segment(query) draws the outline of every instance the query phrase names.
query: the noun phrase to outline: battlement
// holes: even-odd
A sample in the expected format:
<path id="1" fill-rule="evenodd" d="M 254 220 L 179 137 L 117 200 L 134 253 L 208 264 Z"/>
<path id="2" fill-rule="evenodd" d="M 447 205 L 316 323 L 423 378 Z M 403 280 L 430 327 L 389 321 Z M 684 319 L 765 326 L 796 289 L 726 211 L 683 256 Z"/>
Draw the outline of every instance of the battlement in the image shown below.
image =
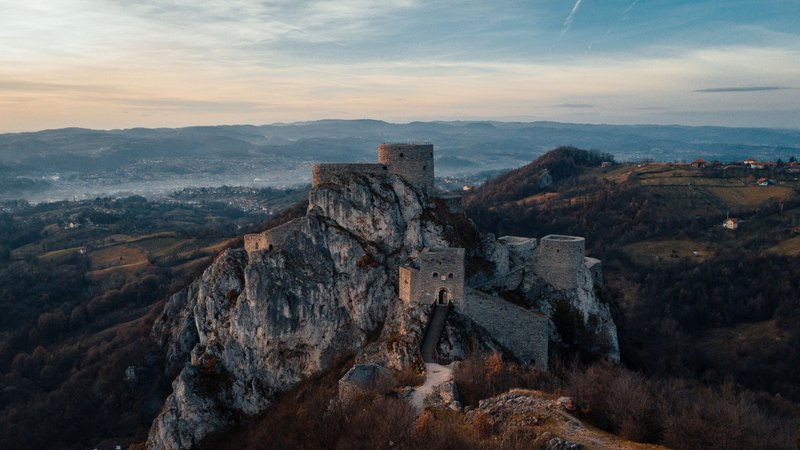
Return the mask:
<path id="1" fill-rule="evenodd" d="M 322 163 L 312 165 L 312 187 L 317 187 L 321 185 L 334 182 L 343 176 L 363 174 L 382 175 L 389 173 L 389 167 L 383 164 L 365 163 Z"/>

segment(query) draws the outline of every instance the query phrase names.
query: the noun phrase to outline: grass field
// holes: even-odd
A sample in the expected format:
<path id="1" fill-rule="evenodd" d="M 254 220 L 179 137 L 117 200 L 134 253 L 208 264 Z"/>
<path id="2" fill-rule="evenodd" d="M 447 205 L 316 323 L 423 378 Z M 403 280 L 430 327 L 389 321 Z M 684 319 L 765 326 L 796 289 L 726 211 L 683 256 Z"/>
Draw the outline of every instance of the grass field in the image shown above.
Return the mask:
<path id="1" fill-rule="evenodd" d="M 184 239 L 169 237 L 159 237 L 149 239 L 136 241 L 133 245 L 142 250 L 152 257 L 158 259 L 167 257 L 193 246 L 194 242 L 194 239 Z"/>
<path id="2" fill-rule="evenodd" d="M 778 255 L 791 257 L 800 255 L 800 236 L 796 236 L 783 241 L 767 250 L 767 253 Z"/>
<path id="3" fill-rule="evenodd" d="M 777 186 L 741 186 L 739 187 L 708 187 L 707 189 L 725 203 L 732 207 L 747 208 L 754 208 L 773 201 L 780 200 L 785 200 L 789 198 L 793 195 L 793 189 L 789 187 Z"/>
<path id="4" fill-rule="evenodd" d="M 90 252 L 89 257 L 92 271 L 96 271 L 121 266 L 125 266 L 133 264 L 148 263 L 147 255 L 139 249 L 128 245 L 117 245 Z"/>
<path id="5" fill-rule="evenodd" d="M 52 251 L 40 255 L 40 258 L 43 259 L 49 260 L 67 256 L 78 253 L 80 253 L 83 247 L 73 247 L 75 248 L 70 248 Z"/>
<path id="6" fill-rule="evenodd" d="M 682 259 L 688 257 L 695 261 L 704 261 L 714 256 L 714 247 L 709 244 L 690 240 L 658 240 L 654 241 L 645 241 L 637 242 L 626 246 L 622 249 L 638 263 L 646 265 L 653 264 L 667 264 L 682 261 Z M 694 256 L 692 252 L 698 252 L 700 256 Z"/>

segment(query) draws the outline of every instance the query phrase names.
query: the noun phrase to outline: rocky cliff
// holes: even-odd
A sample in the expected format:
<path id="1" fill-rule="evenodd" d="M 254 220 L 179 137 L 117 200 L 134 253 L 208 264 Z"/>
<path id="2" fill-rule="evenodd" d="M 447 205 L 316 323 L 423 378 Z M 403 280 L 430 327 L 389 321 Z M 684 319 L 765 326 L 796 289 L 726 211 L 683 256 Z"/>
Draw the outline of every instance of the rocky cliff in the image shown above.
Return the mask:
<path id="1" fill-rule="evenodd" d="M 173 383 L 173 390 L 152 426 L 147 443 L 148 448 L 189 449 L 211 433 L 223 430 L 243 415 L 253 415 L 267 408 L 276 394 L 308 377 L 326 371 L 340 358 L 356 355 L 359 362 L 375 362 L 393 370 L 422 366 L 417 349 L 427 320 L 427 307 L 414 307 L 397 299 L 398 267 L 425 247 L 464 247 L 467 251 L 467 265 L 492 273 L 492 264 L 486 263 L 480 237 L 466 217 L 449 213 L 445 205 L 420 193 L 396 175 L 379 176 L 350 174 L 336 183 L 321 184 L 310 191 L 307 215 L 293 224 L 291 237 L 265 251 L 226 250 L 188 288 L 171 297 L 153 331 L 167 351 L 170 368 L 179 372 Z"/>
<path id="2" fill-rule="evenodd" d="M 398 177 L 352 176 L 338 184 L 323 185 L 310 191 L 307 216 L 300 220 L 295 237 L 270 251 L 247 253 L 240 249 L 226 250 L 194 283 L 171 298 L 154 330 L 167 348 L 170 364 L 184 366 L 173 383 L 173 391 L 151 428 L 148 448 L 190 448 L 210 433 L 226 427 L 238 414 L 255 414 L 268 406 L 273 395 L 328 367 L 338 358 L 356 353 L 382 325 L 396 297 L 397 265 L 425 246 L 451 246 L 445 238 L 447 226 L 424 218 L 437 215 L 423 212 L 436 206 Z M 408 349 L 397 349 L 406 356 Z"/>

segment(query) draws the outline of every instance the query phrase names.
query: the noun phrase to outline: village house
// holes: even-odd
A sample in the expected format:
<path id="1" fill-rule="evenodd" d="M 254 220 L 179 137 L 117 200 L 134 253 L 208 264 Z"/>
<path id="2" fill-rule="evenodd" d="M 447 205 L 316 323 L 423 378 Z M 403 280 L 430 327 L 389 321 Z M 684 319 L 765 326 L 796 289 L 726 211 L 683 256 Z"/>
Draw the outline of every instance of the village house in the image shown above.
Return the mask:
<path id="1" fill-rule="evenodd" d="M 728 217 L 723 222 L 722 226 L 727 229 L 731 230 L 735 230 L 738 228 L 740 220 L 735 218 L 732 218 Z"/>
<path id="2" fill-rule="evenodd" d="M 706 166 L 706 161 L 702 159 L 697 159 L 690 164 L 690 165 L 695 168 L 705 168 Z"/>

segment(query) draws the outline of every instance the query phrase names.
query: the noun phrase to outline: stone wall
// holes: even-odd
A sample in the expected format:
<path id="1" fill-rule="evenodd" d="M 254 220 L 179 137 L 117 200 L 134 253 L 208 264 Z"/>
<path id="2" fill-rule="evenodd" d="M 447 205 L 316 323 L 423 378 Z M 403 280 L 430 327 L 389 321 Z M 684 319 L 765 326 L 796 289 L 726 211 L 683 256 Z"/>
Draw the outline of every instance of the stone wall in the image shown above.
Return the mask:
<path id="1" fill-rule="evenodd" d="M 488 332 L 494 339 L 514 354 L 516 358 L 525 363 L 532 363 L 542 370 L 546 370 L 548 362 L 549 320 L 541 314 L 515 305 L 498 298 L 467 287 L 465 291 L 465 302 L 456 304 L 456 310 L 465 315 Z"/>
<path id="2" fill-rule="evenodd" d="M 418 272 L 412 276 L 412 298 L 422 303 L 430 304 L 437 301 L 441 290 L 445 291 L 444 301 L 457 303 L 463 301 L 464 283 L 464 248 L 427 248 L 418 254 L 417 262 L 419 266 Z"/>
<path id="3" fill-rule="evenodd" d="M 433 144 L 409 144 L 385 143 L 379 145 L 378 163 L 388 166 L 390 172 L 401 176 L 409 183 L 428 192 L 433 192 L 434 184 L 434 169 L 433 148 Z"/>
<path id="4" fill-rule="evenodd" d="M 249 253 L 257 251 L 267 250 L 269 245 L 264 233 L 257 233 L 253 234 L 246 234 L 244 237 L 244 246 L 245 250 Z"/>
<path id="5" fill-rule="evenodd" d="M 293 233 L 297 232 L 301 228 L 303 218 L 298 218 L 273 228 L 262 233 L 245 235 L 244 244 L 245 250 L 249 253 L 256 251 L 269 251 L 282 244 L 288 239 L 290 239 Z"/>
<path id="6" fill-rule="evenodd" d="M 444 195 L 439 197 L 444 203 L 449 212 L 453 214 L 465 214 L 465 208 L 463 196 L 455 194 L 452 195 Z"/>
<path id="7" fill-rule="evenodd" d="M 579 269 L 585 264 L 585 241 L 583 237 L 557 235 L 549 235 L 540 239 L 533 265 L 534 272 L 558 289 L 569 289 L 577 287 L 577 277 Z"/>
<path id="8" fill-rule="evenodd" d="M 385 174 L 389 171 L 387 165 L 381 164 L 346 163 L 325 163 L 321 164 L 314 164 L 312 167 L 312 187 L 316 187 L 325 184 L 335 182 L 342 177 L 347 175 L 370 174 L 376 175 Z"/>
<path id="9" fill-rule="evenodd" d="M 504 247 L 507 251 L 508 262 L 504 266 L 508 268 L 504 271 L 508 276 L 504 279 L 499 280 L 493 285 L 506 289 L 513 289 L 521 284 L 523 276 L 523 269 L 531 266 L 534 258 L 537 245 L 537 240 L 532 238 L 513 236 L 504 236 L 497 239 L 498 243 Z M 502 276 L 502 273 L 497 274 Z"/>
<path id="10" fill-rule="evenodd" d="M 399 298 L 406 302 L 418 301 L 413 295 L 419 290 L 417 286 L 419 270 L 409 266 L 401 266 L 399 269 Z"/>
<path id="11" fill-rule="evenodd" d="M 603 276 L 602 261 L 594 258 L 586 257 L 584 263 L 589 270 L 592 276 L 595 285 L 599 285 L 603 283 Z"/>

